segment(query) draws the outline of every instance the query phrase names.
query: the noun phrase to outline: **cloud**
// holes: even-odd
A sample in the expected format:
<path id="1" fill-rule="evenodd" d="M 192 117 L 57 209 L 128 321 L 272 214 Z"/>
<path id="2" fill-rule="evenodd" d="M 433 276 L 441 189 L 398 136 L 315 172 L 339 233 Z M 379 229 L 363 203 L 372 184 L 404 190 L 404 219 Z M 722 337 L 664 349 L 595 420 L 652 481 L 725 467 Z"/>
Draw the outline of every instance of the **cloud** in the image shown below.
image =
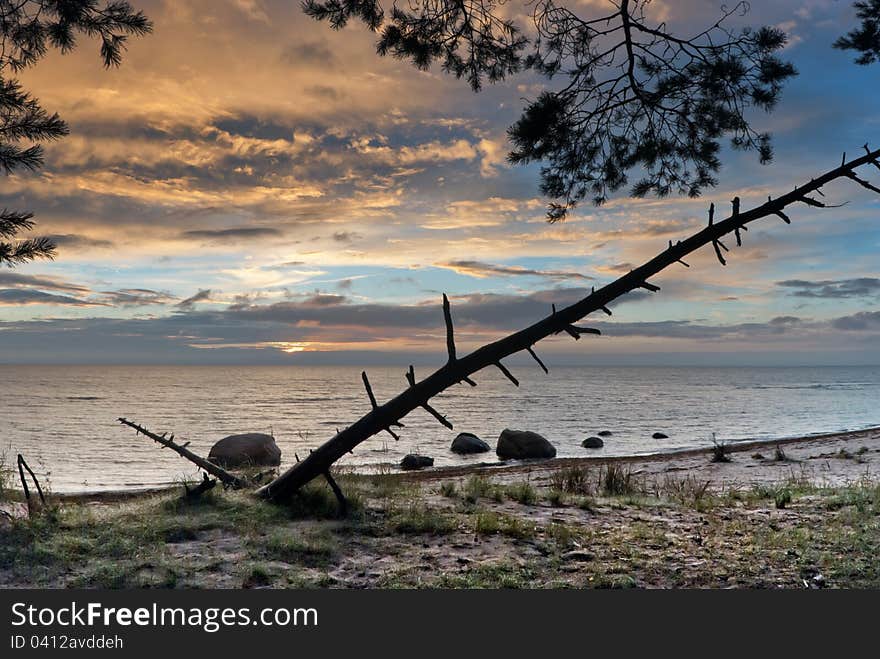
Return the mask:
<path id="1" fill-rule="evenodd" d="M 281 52 L 281 61 L 287 64 L 295 66 L 309 65 L 318 66 L 328 69 L 335 69 L 339 63 L 336 55 L 325 42 L 310 40 L 287 45 Z"/>
<path id="2" fill-rule="evenodd" d="M 239 227 L 235 228 L 214 230 L 191 230 L 183 232 L 181 236 L 186 239 L 203 240 L 208 242 L 225 243 L 281 236 L 283 234 L 278 229 L 263 227 Z"/>
<path id="3" fill-rule="evenodd" d="M 355 232 L 347 231 L 341 231 L 339 232 L 335 232 L 332 236 L 333 240 L 337 242 L 350 242 L 357 239 L 362 237 L 361 235 Z"/>
<path id="4" fill-rule="evenodd" d="M 0 306 L 45 305 L 53 305 L 83 307 L 88 307 L 109 306 L 106 304 L 62 295 L 47 293 L 35 290 L 13 289 L 0 289 Z"/>
<path id="5" fill-rule="evenodd" d="M 87 236 L 72 234 L 51 234 L 47 236 L 60 250 L 75 250 L 89 248 L 112 248 L 114 243 L 108 240 L 91 238 Z"/>
<path id="6" fill-rule="evenodd" d="M 16 288 L 32 288 L 77 294 L 86 294 L 91 292 L 89 288 L 81 285 L 71 283 L 60 278 L 46 275 L 26 275 L 21 273 L 0 271 L 0 286 Z"/>
<path id="7" fill-rule="evenodd" d="M 208 289 L 200 290 L 192 296 L 183 300 L 176 305 L 178 308 L 185 311 L 192 310 L 197 303 L 211 300 L 212 290 Z"/>
<path id="8" fill-rule="evenodd" d="M 533 276 L 559 280 L 592 280 L 596 278 L 581 273 L 564 271 L 531 269 L 518 266 L 506 266 L 467 260 L 460 260 L 434 264 L 438 267 L 449 269 L 460 274 L 477 278 L 486 278 L 496 276 Z"/>
<path id="9" fill-rule="evenodd" d="M 880 331 L 880 312 L 874 311 L 870 312 L 864 311 L 855 314 L 838 318 L 832 321 L 832 325 L 837 329 L 849 331 Z"/>
<path id="10" fill-rule="evenodd" d="M 100 293 L 102 300 L 106 303 L 114 306 L 127 307 L 133 307 L 155 305 L 163 305 L 173 303 L 177 298 L 169 294 L 148 289 L 135 288 L 112 291 L 104 291 Z"/>
<path id="11" fill-rule="evenodd" d="M 788 280 L 776 282 L 776 286 L 793 289 L 790 295 L 797 297 L 812 298 L 827 298 L 834 299 L 868 297 L 880 295 L 880 278 L 863 277 L 854 279 L 813 281 L 807 280 Z"/>

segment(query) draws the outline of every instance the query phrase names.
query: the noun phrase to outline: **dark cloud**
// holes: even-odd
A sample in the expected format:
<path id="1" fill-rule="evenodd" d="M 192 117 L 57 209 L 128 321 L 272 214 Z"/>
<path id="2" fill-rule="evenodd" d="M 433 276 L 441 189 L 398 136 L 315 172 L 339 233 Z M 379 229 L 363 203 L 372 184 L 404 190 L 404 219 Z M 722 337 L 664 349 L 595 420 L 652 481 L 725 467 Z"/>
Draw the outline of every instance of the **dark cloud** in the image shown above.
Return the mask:
<path id="1" fill-rule="evenodd" d="M 200 290 L 192 296 L 183 300 L 176 305 L 180 309 L 186 311 L 193 309 L 196 303 L 210 300 L 212 293 L 211 289 L 203 289 L 205 290 Z"/>
<path id="2" fill-rule="evenodd" d="M 85 300 L 63 295 L 53 294 L 35 290 L 17 289 L 0 289 L 0 306 L 14 306 L 36 304 L 41 304 L 86 307 L 109 306 L 95 301 Z"/>
<path id="3" fill-rule="evenodd" d="M 280 236 L 282 235 L 281 231 L 273 228 L 263 227 L 238 227 L 234 228 L 217 230 L 192 230 L 183 232 L 180 236 L 187 239 L 200 240 L 220 243 Z"/>
<path id="4" fill-rule="evenodd" d="M 133 288 L 131 289 L 123 289 L 115 291 L 103 291 L 100 295 L 105 302 L 114 306 L 131 307 L 154 305 L 162 305 L 174 302 L 177 298 L 169 294 L 148 289 Z"/>
<path id="5" fill-rule="evenodd" d="M 839 280 L 822 280 L 818 281 L 802 280 L 788 280 L 776 282 L 776 286 L 793 289 L 789 294 L 796 297 L 813 298 L 852 298 L 876 296 L 880 295 L 880 278 L 863 277 L 859 278 Z"/>
<path id="6" fill-rule="evenodd" d="M 14 288 L 32 288 L 77 294 L 86 294 L 91 292 L 89 288 L 81 285 L 71 283 L 59 278 L 45 275 L 28 275 L 12 272 L 8 272 L 0 271 L 0 286 L 4 286 Z"/>
<path id="7" fill-rule="evenodd" d="M 851 331 L 863 331 L 880 330 L 880 312 L 876 311 L 870 312 L 865 311 L 851 315 L 838 318 L 831 322 L 836 329 Z"/>
<path id="8" fill-rule="evenodd" d="M 80 235 L 74 234 L 54 234 L 46 236 L 62 250 L 69 249 L 98 248 L 110 248 L 114 246 L 114 243 L 108 240 L 95 239 Z"/>
<path id="9" fill-rule="evenodd" d="M 290 44 L 283 49 L 280 57 L 282 62 L 292 65 L 316 65 L 321 67 L 330 69 L 335 68 L 338 64 L 338 60 L 335 54 L 325 43 L 315 41 L 309 42 Z"/>
<path id="10" fill-rule="evenodd" d="M 323 85 L 313 85 L 305 88 L 304 92 L 309 95 L 315 97 L 330 100 L 337 100 L 344 95 L 341 91 L 334 87 Z"/>
<path id="11" fill-rule="evenodd" d="M 94 354 L 99 361 L 123 360 L 134 354 L 152 355 L 161 360 L 191 362 L 219 360 L 247 361 L 246 353 L 261 364 L 277 351 L 270 348 L 294 341 L 320 343 L 326 351 L 335 343 L 362 343 L 366 351 L 383 342 L 404 339 L 421 339 L 442 349 L 443 315 L 439 298 L 414 305 L 352 303 L 346 296 L 317 293 L 295 300 L 259 305 L 253 296 L 238 296 L 229 308 L 196 309 L 195 302 L 210 299 L 211 291 L 204 290 L 179 304 L 176 312 L 163 317 L 118 319 L 110 318 L 1 322 L 3 341 L 0 345 L 0 359 L 15 361 L 27 358 L 50 359 L 47 345 L 60 362 Z M 762 322 L 713 325 L 704 321 L 666 320 L 643 322 L 619 322 L 596 312 L 578 324 L 599 329 L 607 337 L 631 337 L 705 343 L 708 351 L 719 341 L 745 342 L 757 346 L 775 344 L 811 337 L 821 339 L 841 330 L 865 332 L 866 340 L 880 330 L 880 312 L 864 312 L 827 321 L 809 321 L 793 316 L 781 316 Z M 453 297 L 452 313 L 459 336 L 480 341 L 525 327 L 548 316 L 552 302 L 561 308 L 582 298 L 590 289 L 568 288 L 539 291 L 530 295 L 473 294 Z M 82 305 L 89 303 L 72 299 L 67 303 Z M 31 293 L 12 289 L 18 295 Z"/>
<path id="12" fill-rule="evenodd" d="M 309 306 L 313 306 L 324 307 L 345 304 L 348 300 L 347 296 L 321 293 L 312 296 L 306 299 L 302 304 Z"/>
<path id="13" fill-rule="evenodd" d="M 355 232 L 344 231 L 340 232 L 335 232 L 332 236 L 334 241 L 339 242 L 350 242 L 357 239 L 362 237 L 361 235 Z"/>
<path id="14" fill-rule="evenodd" d="M 446 268 L 465 275 L 481 278 L 493 276 L 535 276 L 560 280 L 593 280 L 594 277 L 575 272 L 531 269 L 517 266 L 506 266 L 470 260 L 458 260 L 442 263 L 436 263 L 438 267 Z"/>

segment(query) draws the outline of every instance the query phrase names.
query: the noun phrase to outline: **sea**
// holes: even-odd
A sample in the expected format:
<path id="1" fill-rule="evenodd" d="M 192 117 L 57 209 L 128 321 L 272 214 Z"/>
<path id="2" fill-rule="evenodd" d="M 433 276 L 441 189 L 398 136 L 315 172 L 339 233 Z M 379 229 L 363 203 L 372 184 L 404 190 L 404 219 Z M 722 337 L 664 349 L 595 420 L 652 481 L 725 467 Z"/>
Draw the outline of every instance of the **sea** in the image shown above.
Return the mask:
<path id="1" fill-rule="evenodd" d="M 804 436 L 880 426 L 880 367 L 619 367 L 553 367 L 549 376 L 533 366 L 517 366 L 518 388 L 492 368 L 476 374 L 477 387 L 459 385 L 432 400 L 432 405 L 455 425 L 452 432 L 421 409 L 405 417 L 398 442 L 385 432 L 366 441 L 339 464 L 366 473 L 393 470 L 405 454 L 413 452 L 433 457 L 437 466 L 497 461 L 494 452 L 460 457 L 448 449 L 459 431 L 475 433 L 493 446 L 504 428 L 536 431 L 552 441 L 561 457 L 635 455 L 711 446 L 713 440 L 731 442 Z M 282 449 L 282 466 L 287 467 L 370 410 L 358 366 L 36 366 L 0 365 L 0 458 L 9 468 L 19 452 L 54 493 L 70 493 L 140 489 L 171 484 L 197 476 L 193 465 L 116 421 L 123 416 L 156 432 L 174 433 L 177 440 L 191 442 L 190 449 L 206 456 L 213 443 L 227 435 L 244 432 L 271 432 Z M 381 403 L 405 388 L 405 367 L 366 367 L 373 389 Z M 601 450 L 581 448 L 583 439 L 604 430 L 613 432 Z M 667 439 L 652 439 L 655 431 L 668 435 Z M 429 372 L 417 369 L 419 380 Z"/>

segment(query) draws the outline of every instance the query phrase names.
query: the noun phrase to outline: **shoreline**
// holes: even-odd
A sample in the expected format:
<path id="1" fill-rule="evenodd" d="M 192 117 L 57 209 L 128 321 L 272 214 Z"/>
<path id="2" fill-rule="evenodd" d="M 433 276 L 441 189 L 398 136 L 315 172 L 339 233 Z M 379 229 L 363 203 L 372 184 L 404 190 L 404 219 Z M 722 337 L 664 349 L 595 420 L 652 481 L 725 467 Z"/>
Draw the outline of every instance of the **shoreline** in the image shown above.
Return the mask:
<path id="1" fill-rule="evenodd" d="M 554 458 L 528 461 L 480 462 L 457 466 L 443 466 L 417 471 L 394 471 L 377 477 L 414 482 L 427 482 L 468 476 L 476 474 L 507 476 L 532 472 L 548 472 L 571 467 L 600 467 L 608 464 L 631 465 L 645 463 L 676 463 L 685 459 L 709 455 L 712 451 L 711 447 L 699 448 L 684 448 L 622 456 L 592 456 Z M 862 430 L 846 431 L 777 439 L 740 440 L 725 443 L 728 453 L 735 454 L 763 448 L 772 448 L 778 445 L 788 447 L 809 447 L 815 444 L 867 440 L 875 437 L 880 438 L 880 425 Z M 121 502 L 173 492 L 181 487 L 176 481 L 167 485 L 136 488 L 78 492 L 52 493 L 53 498 L 61 502 Z M 342 469 L 343 473 L 356 477 L 372 478 L 378 475 L 351 469 Z"/>

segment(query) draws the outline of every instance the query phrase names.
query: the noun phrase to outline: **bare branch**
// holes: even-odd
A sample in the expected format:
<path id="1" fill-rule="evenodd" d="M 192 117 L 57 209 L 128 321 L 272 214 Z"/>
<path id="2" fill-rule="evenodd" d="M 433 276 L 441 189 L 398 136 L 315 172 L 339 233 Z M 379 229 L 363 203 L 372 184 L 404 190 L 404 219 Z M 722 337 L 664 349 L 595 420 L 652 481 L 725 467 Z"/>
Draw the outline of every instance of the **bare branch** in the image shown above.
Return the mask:
<path id="1" fill-rule="evenodd" d="M 444 292 L 443 297 L 443 310 L 446 327 L 446 337 L 448 356 L 449 362 L 454 362 L 456 359 L 456 351 L 454 339 L 454 333 L 450 305 L 447 295 Z"/>

